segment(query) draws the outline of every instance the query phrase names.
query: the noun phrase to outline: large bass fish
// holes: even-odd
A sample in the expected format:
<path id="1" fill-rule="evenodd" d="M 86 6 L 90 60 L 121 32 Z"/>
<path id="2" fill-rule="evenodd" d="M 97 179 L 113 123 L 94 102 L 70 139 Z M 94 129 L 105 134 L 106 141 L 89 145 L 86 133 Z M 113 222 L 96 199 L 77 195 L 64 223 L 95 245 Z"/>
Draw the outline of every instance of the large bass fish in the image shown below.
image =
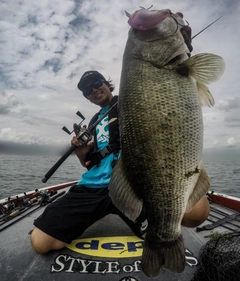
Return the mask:
<path id="1" fill-rule="evenodd" d="M 114 169 L 109 187 L 111 197 L 115 205 L 133 221 L 138 217 L 142 209 L 142 203 L 145 207 L 148 221 L 148 229 L 145 240 L 142 258 L 142 267 L 145 274 L 150 277 L 159 275 L 161 265 L 166 269 L 177 272 L 183 272 L 185 264 L 185 249 L 181 231 L 181 223 L 184 213 L 190 211 L 195 204 L 199 201 L 210 188 L 210 182 L 201 160 L 203 145 L 203 122 L 201 106 L 206 105 L 210 106 L 214 104 L 214 100 L 209 90 L 205 84 L 215 81 L 220 77 L 224 69 L 224 60 L 217 55 L 204 53 L 188 58 L 189 51 L 181 34 L 180 30 L 185 23 L 179 15 L 173 13 L 169 10 L 152 11 L 141 9 L 130 16 L 129 22 L 131 26 L 123 58 L 119 98 L 119 115 L 122 150 L 121 156 Z"/>

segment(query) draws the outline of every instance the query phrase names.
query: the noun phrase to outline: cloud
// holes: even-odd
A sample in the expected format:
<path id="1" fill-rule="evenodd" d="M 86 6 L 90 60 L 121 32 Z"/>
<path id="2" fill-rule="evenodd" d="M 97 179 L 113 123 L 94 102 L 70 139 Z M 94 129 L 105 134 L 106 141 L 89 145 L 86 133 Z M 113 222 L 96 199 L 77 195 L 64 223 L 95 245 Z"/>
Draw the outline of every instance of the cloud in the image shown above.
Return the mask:
<path id="1" fill-rule="evenodd" d="M 17 143 L 32 144 L 45 144 L 49 142 L 50 140 L 47 141 L 46 139 L 41 137 L 41 135 L 34 135 L 32 134 L 30 135 L 26 133 L 20 133 L 15 130 L 11 128 L 3 128 L 0 132 L 0 140 L 8 141 Z"/>
<path id="2" fill-rule="evenodd" d="M 228 112 L 232 110 L 239 109 L 240 109 L 240 98 L 236 97 L 231 99 L 220 101 L 217 108 L 220 110 Z"/>
<path id="3" fill-rule="evenodd" d="M 21 154 L 26 155 L 54 155 L 63 155 L 69 148 L 70 147 L 63 146 L 57 145 L 59 146 L 53 145 L 43 145 L 30 143 L 22 143 L 7 141 L 1 141 L 0 139 L 0 153 L 3 154 L 12 154 L 17 155 Z"/>
<path id="4" fill-rule="evenodd" d="M 225 124 L 229 127 L 240 127 L 240 117 L 238 113 L 234 113 L 226 115 L 224 120 Z"/>
<path id="5" fill-rule="evenodd" d="M 230 147 L 236 147 L 239 143 L 239 141 L 234 137 L 232 137 L 228 139 L 227 142 L 227 146 Z"/>
<path id="6" fill-rule="evenodd" d="M 226 147 L 228 148 L 221 146 L 223 147 L 211 148 L 205 149 L 203 153 L 203 158 L 204 162 L 208 161 L 211 163 L 214 161 L 219 161 L 223 162 L 234 161 L 238 162 L 240 157 L 240 152 L 239 148 L 233 147 Z"/>
<path id="7" fill-rule="evenodd" d="M 14 94 L 8 93 L 6 95 L 5 91 L 1 92 L 0 93 L 0 115 L 8 114 L 12 109 L 17 107 L 20 103 L 16 96 Z"/>
<path id="8" fill-rule="evenodd" d="M 238 16 L 240 12 L 239 4 L 236 0 L 228 2 L 224 0 L 214 1 L 204 0 L 200 2 L 187 0 L 183 1 L 171 0 L 164 4 L 156 0 L 146 0 L 141 3 L 137 0 L 109 1 L 105 0 L 99 1 L 88 0 L 78 1 L 71 0 L 63 1 L 56 0 L 26 1 L 8 1 L 2 0 L 0 4 L 1 13 L 0 28 L 0 89 L 1 139 L 11 140 L 15 139 L 19 142 L 40 143 L 54 142 L 70 143 L 70 137 L 63 133 L 61 129 L 64 125 L 71 129 L 73 123 L 78 123 L 78 117 L 74 114 L 79 110 L 86 117 L 87 124 L 92 115 L 100 109 L 85 99 L 77 88 L 77 84 L 82 74 L 87 70 L 94 69 L 100 71 L 107 78 L 111 78 L 116 87 L 114 94 L 118 94 L 123 54 L 129 29 L 124 11 L 131 13 L 138 9 L 140 5 L 147 8 L 153 5 L 153 9 L 160 9 L 169 8 L 174 12 L 181 11 L 192 28 L 193 36 L 223 14 L 221 19 L 196 37 L 193 41 L 193 54 L 205 52 L 212 52 L 223 57 L 226 63 L 226 69 L 221 79 L 209 87 L 215 99 L 216 104 L 214 108 L 203 110 L 204 116 L 204 142 L 207 147 L 213 147 L 216 143 L 227 146 L 227 139 L 233 138 L 240 139 L 240 133 L 236 129 L 239 125 L 238 115 L 239 107 L 239 87 L 240 89 L 238 54 L 239 38 L 236 34 L 236 27 L 240 24 Z M 1 131 L 8 128 L 12 130 Z"/>

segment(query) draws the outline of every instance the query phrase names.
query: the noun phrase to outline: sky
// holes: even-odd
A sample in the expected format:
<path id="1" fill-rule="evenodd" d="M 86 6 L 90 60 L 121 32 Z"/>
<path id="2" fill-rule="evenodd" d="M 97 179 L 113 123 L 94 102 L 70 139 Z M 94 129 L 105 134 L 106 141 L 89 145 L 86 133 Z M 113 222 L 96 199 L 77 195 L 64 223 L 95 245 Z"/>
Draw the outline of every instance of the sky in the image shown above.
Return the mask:
<path id="1" fill-rule="evenodd" d="M 86 117 L 84 124 L 88 124 L 90 117 L 100 109 L 95 105 L 90 103 L 77 88 L 77 84 L 82 74 L 88 70 L 99 70 L 107 79 L 111 78 L 115 86 L 114 94 L 118 94 L 123 54 L 129 29 L 125 10 L 132 14 L 141 6 L 148 9 L 152 4 L 154 10 L 169 9 L 173 12 L 181 11 L 192 28 L 192 35 L 196 34 L 216 19 L 223 15 L 221 19 L 206 30 L 193 39 L 193 50 L 192 55 L 205 52 L 212 53 L 222 56 L 226 65 L 225 71 L 220 80 L 208 86 L 215 99 L 215 106 L 211 108 L 203 108 L 204 132 L 204 149 L 240 149 L 240 81 L 239 77 L 240 67 L 239 50 L 240 4 L 238 0 L 208 0 L 197 1 L 193 0 L 171 1 L 147 0 L 143 1 L 129 0 L 114 1 L 106 0 L 97 1 L 89 0 L 78 1 L 66 0 L 43 0 L 39 1 L 23 0 L 0 0 L 0 144 L 22 144 L 41 145 L 70 144 L 72 137 L 66 134 L 61 128 L 66 125 L 71 131 L 73 123 L 78 123 L 82 120 L 75 114 L 78 110 Z"/>

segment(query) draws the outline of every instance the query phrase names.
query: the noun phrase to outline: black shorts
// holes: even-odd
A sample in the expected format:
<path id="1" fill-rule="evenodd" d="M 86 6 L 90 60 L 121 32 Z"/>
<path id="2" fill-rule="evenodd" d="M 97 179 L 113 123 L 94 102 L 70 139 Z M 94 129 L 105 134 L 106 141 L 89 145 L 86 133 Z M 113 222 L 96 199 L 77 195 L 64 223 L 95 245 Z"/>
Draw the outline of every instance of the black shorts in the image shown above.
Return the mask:
<path id="1" fill-rule="evenodd" d="M 66 243 L 71 243 L 71 241 L 82 235 L 87 228 L 100 219 L 109 214 L 116 214 L 121 217 L 138 237 L 141 237 L 143 233 L 141 230 L 141 222 L 134 223 L 125 216 L 114 206 L 109 195 L 108 188 L 88 188 L 84 186 L 74 185 L 70 189 L 66 194 L 46 207 L 42 215 L 39 216 L 34 222 L 35 226 L 47 234 L 57 239 Z M 145 218 L 141 219 L 145 221 Z"/>

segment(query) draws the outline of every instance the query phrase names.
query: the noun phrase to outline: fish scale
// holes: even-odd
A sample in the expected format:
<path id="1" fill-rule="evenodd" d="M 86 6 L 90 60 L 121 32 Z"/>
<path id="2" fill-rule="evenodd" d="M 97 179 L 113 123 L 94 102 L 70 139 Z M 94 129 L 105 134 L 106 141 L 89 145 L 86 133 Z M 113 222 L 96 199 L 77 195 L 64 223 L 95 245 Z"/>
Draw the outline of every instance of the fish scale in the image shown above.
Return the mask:
<path id="1" fill-rule="evenodd" d="M 147 149 L 140 151 L 141 157 L 145 157 L 149 160 L 156 157 L 156 147 L 159 152 L 159 162 L 165 164 L 164 157 L 170 158 L 170 151 L 174 148 L 174 152 L 180 154 L 188 151 L 190 154 L 195 153 L 197 159 L 191 168 L 195 168 L 200 161 L 200 157 L 199 153 L 202 148 L 202 121 L 201 110 L 197 95 L 197 91 L 195 91 L 195 100 L 197 104 L 194 109 L 192 98 L 193 94 L 188 90 L 193 83 L 192 81 L 186 78 L 181 80 L 184 87 L 179 95 L 175 87 L 170 88 L 171 84 L 165 82 L 169 77 L 169 73 L 165 74 L 166 71 L 159 69 L 155 81 L 145 82 L 144 89 L 148 89 L 143 94 L 139 95 L 140 90 L 137 88 L 131 90 L 132 80 L 128 82 L 127 77 L 139 76 L 139 72 L 134 74 L 134 71 L 128 72 L 123 71 L 124 88 L 120 90 L 119 103 L 120 113 L 120 117 L 122 128 L 122 136 L 123 158 L 125 151 L 125 146 L 128 162 L 133 155 L 136 145 L 140 142 L 147 144 Z M 188 134 L 192 136 L 190 143 L 186 143 Z M 137 68 L 133 66 L 130 68 L 126 63 L 126 69 Z M 180 144 L 183 142 L 187 144 L 184 147 Z M 186 99 L 189 92 L 189 103 Z M 197 143 L 200 148 L 196 152 Z M 136 143 L 132 146 L 129 146 L 129 143 Z M 149 81 L 143 77 L 143 81 Z M 133 94 L 128 95 L 129 91 Z M 171 78 L 176 80 L 177 77 Z M 175 73 L 174 76 L 179 76 Z M 139 112 L 142 114 L 135 114 Z M 135 129 L 137 125 L 138 130 Z M 141 102 L 142 108 L 140 106 Z"/>

